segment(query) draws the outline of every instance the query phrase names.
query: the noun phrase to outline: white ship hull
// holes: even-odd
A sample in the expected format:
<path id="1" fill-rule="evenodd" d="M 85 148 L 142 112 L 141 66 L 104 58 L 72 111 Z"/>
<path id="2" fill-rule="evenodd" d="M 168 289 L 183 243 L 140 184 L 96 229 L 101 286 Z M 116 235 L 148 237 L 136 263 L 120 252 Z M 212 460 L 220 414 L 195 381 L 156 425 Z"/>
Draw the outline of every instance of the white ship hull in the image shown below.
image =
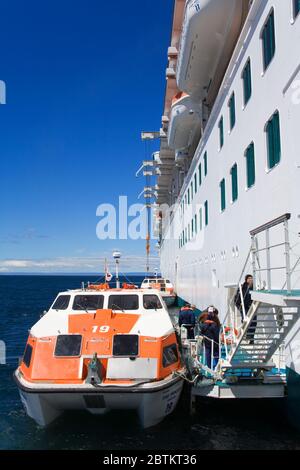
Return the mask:
<path id="1" fill-rule="evenodd" d="M 211 111 L 209 119 L 180 192 L 171 202 L 177 202 L 170 222 L 163 232 L 160 253 L 162 275 L 171 280 L 179 298 L 193 304 L 201 311 L 212 303 L 219 309 L 221 318 L 225 317 L 228 307 L 228 300 L 235 290 L 251 245 L 250 231 L 286 213 L 290 213 L 289 230 L 291 253 L 291 268 L 295 266 L 300 256 L 300 171 L 299 134 L 300 112 L 300 70 L 299 55 L 300 33 L 300 14 L 295 18 L 291 2 L 255 0 L 230 62 L 217 98 Z M 300 320 L 298 320 L 287 338 L 286 347 L 288 386 L 290 401 L 294 403 L 293 410 L 298 411 L 298 425 L 300 425 Z M 281 158 L 277 164 L 270 168 L 268 164 L 267 126 L 270 119 L 278 110 L 280 119 Z M 276 46 L 274 56 L 265 70 L 263 65 L 262 36 L 265 24 L 272 10 L 274 14 Z M 283 253 L 275 250 L 273 255 L 272 289 L 284 289 L 286 272 L 277 268 L 283 266 Z M 255 183 L 248 188 L 245 151 L 254 142 L 255 154 Z M 243 72 L 249 58 L 251 62 L 252 89 L 249 101 L 245 104 L 243 85 Z M 231 171 L 236 163 L 238 174 L 238 197 L 233 201 Z M 230 122 L 229 103 L 233 93 L 235 94 L 235 124 L 231 129 Z M 300 292 L 299 266 L 293 274 L 292 289 Z M 220 182 L 225 179 L 226 208 L 221 208 Z M 202 165 L 202 181 L 197 190 L 192 186 L 200 164 Z M 270 242 L 274 244 L 281 242 L 279 229 Z M 223 116 L 223 143 L 220 142 L 220 120 Z M 188 191 L 191 202 L 182 210 Z M 205 153 L 207 157 L 207 174 L 203 175 Z M 267 273 L 262 271 L 260 283 L 267 281 Z M 191 228 L 197 215 L 197 231 Z M 208 215 L 205 221 L 205 205 L 208 201 Z M 247 268 L 252 275 L 251 262 Z M 182 236 L 189 239 L 182 244 Z M 199 223 L 200 213 L 202 218 L 201 229 Z"/>

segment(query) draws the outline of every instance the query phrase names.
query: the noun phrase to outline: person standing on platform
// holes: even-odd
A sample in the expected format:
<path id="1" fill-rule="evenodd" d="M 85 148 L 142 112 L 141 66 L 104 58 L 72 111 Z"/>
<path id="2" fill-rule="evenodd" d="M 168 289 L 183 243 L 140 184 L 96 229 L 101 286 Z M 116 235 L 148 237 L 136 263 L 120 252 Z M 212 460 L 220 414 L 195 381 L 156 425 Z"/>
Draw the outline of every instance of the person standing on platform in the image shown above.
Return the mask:
<path id="1" fill-rule="evenodd" d="M 179 327 L 183 326 L 186 328 L 187 332 L 187 338 L 190 339 L 194 339 L 195 318 L 194 313 L 192 309 L 190 304 L 187 304 L 183 307 L 182 307 L 179 313 Z"/>

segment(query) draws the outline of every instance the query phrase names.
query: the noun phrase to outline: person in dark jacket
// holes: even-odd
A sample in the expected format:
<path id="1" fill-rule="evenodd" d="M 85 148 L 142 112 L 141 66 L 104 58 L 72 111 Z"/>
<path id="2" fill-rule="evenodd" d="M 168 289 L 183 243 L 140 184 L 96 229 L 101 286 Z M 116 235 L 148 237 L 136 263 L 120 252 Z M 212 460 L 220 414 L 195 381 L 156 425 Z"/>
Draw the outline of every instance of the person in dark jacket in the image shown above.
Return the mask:
<path id="1" fill-rule="evenodd" d="M 242 290 L 243 302 L 242 301 L 239 288 L 236 294 L 234 301 L 236 306 L 239 310 L 241 314 L 242 321 L 244 321 L 244 313 L 245 311 L 246 316 L 252 304 L 251 292 L 253 289 L 253 276 L 249 274 L 245 276 L 245 280 L 242 286 Z M 249 327 L 247 337 L 250 341 L 250 344 L 254 344 L 254 335 L 256 330 L 257 322 L 257 318 L 255 315 Z M 244 311 L 243 310 L 243 303 L 244 305 Z"/>
<path id="2" fill-rule="evenodd" d="M 210 369 L 215 368 L 219 358 L 219 344 L 220 322 L 218 316 L 214 313 L 208 313 L 207 319 L 204 322 L 201 327 L 201 334 L 203 335 L 204 339 L 205 352 L 206 364 Z M 213 358 L 213 364 L 212 361 L 212 356 Z"/>
<path id="3" fill-rule="evenodd" d="M 252 304 L 251 292 L 249 292 L 253 290 L 253 279 L 252 275 L 248 274 L 245 278 L 245 280 L 243 284 L 242 285 L 242 298 L 241 300 L 240 289 L 239 287 L 238 289 L 235 296 L 234 302 L 236 306 L 240 312 L 241 313 L 242 321 L 244 320 L 243 315 L 243 304 L 246 316 Z"/>
<path id="4" fill-rule="evenodd" d="M 187 332 L 187 338 L 190 339 L 194 339 L 195 316 L 190 304 L 186 304 L 185 306 L 181 308 L 179 315 L 179 327 L 183 326 L 186 328 Z"/>

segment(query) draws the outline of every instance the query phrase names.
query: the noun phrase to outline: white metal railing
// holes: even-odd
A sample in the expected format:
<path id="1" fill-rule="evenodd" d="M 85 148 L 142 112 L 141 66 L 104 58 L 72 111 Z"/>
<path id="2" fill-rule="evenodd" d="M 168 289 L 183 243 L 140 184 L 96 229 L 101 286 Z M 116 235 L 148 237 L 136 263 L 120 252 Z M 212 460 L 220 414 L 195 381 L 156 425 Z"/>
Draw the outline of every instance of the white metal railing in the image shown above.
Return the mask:
<path id="1" fill-rule="evenodd" d="M 272 289 L 272 271 L 285 270 L 285 284 L 289 293 L 291 290 L 291 278 L 292 272 L 291 268 L 290 255 L 291 250 L 289 238 L 289 230 L 288 223 L 291 217 L 291 214 L 287 213 L 260 226 L 250 232 L 252 242 L 251 244 L 252 260 L 253 276 L 254 286 L 260 289 L 265 287 L 257 283 L 257 275 L 259 275 L 263 272 L 266 272 L 267 280 L 267 284 L 266 286 L 268 290 Z M 272 266 L 271 254 L 273 250 L 280 247 L 284 247 L 284 266 Z M 283 224 L 284 234 L 284 239 L 282 242 L 271 244 L 270 241 L 270 233 L 271 229 L 280 225 Z M 258 235 L 264 233 L 265 233 L 265 246 L 260 249 L 258 242 Z M 261 267 L 260 262 L 260 253 L 266 253 L 266 267 Z"/>
<path id="2" fill-rule="evenodd" d="M 251 247 L 248 253 L 239 278 L 237 282 L 235 291 L 229 301 L 229 306 L 221 327 L 220 338 L 222 334 L 225 339 L 226 333 L 225 329 L 230 328 L 232 332 L 239 330 L 239 323 L 238 319 L 241 315 L 243 321 L 246 317 L 246 312 L 244 302 L 244 296 L 242 290 L 242 280 L 246 272 L 250 259 L 251 251 Z M 237 308 L 235 304 L 235 300 L 237 292 L 237 288 L 239 290 L 242 312 Z M 232 342 L 233 344 L 237 341 L 237 337 L 233 333 L 232 338 Z M 225 340 L 225 344 L 226 358 L 228 354 L 228 348 Z"/>
<path id="3" fill-rule="evenodd" d="M 206 372 L 213 376 L 217 365 L 214 368 L 214 362 L 217 357 L 215 354 L 215 350 L 217 350 L 220 358 L 221 352 L 221 348 L 219 344 L 212 339 L 201 333 L 199 325 L 192 326 L 187 324 L 183 324 L 180 328 L 180 334 L 183 344 L 187 345 L 192 348 L 196 343 L 196 353 L 190 355 L 193 357 L 196 366 L 200 368 L 202 372 Z M 187 330 L 193 327 L 194 339 L 187 339 Z M 210 364 L 207 364 L 207 352 L 210 348 Z M 207 347 L 206 343 L 210 343 L 210 347 Z"/>
<path id="4" fill-rule="evenodd" d="M 195 339 L 197 342 L 197 356 L 198 364 L 202 369 L 207 370 L 210 374 L 214 375 L 214 372 L 217 366 L 217 364 L 214 366 L 215 359 L 220 359 L 221 355 L 221 344 L 216 342 L 212 339 L 201 333 L 200 325 L 196 325 L 194 330 L 195 332 Z M 210 364 L 207 364 L 207 352 L 210 348 Z M 209 343 L 211 347 L 207 347 L 205 343 Z M 216 349 L 218 352 L 218 358 L 215 354 Z"/>

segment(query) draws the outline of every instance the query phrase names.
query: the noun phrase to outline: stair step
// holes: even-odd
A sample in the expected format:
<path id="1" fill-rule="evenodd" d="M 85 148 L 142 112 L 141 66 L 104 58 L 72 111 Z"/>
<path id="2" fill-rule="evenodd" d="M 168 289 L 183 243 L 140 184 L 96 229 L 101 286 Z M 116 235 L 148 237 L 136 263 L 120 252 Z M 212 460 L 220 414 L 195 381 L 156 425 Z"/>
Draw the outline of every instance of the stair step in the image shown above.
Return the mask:
<path id="1" fill-rule="evenodd" d="M 222 370 L 227 371 L 225 370 L 232 369 L 255 369 L 259 368 L 266 369 L 270 369 L 270 370 L 274 367 L 273 363 L 272 365 L 262 362 L 264 363 L 256 364 L 258 363 L 252 364 L 239 363 L 228 365 L 230 366 L 222 366 Z"/>

